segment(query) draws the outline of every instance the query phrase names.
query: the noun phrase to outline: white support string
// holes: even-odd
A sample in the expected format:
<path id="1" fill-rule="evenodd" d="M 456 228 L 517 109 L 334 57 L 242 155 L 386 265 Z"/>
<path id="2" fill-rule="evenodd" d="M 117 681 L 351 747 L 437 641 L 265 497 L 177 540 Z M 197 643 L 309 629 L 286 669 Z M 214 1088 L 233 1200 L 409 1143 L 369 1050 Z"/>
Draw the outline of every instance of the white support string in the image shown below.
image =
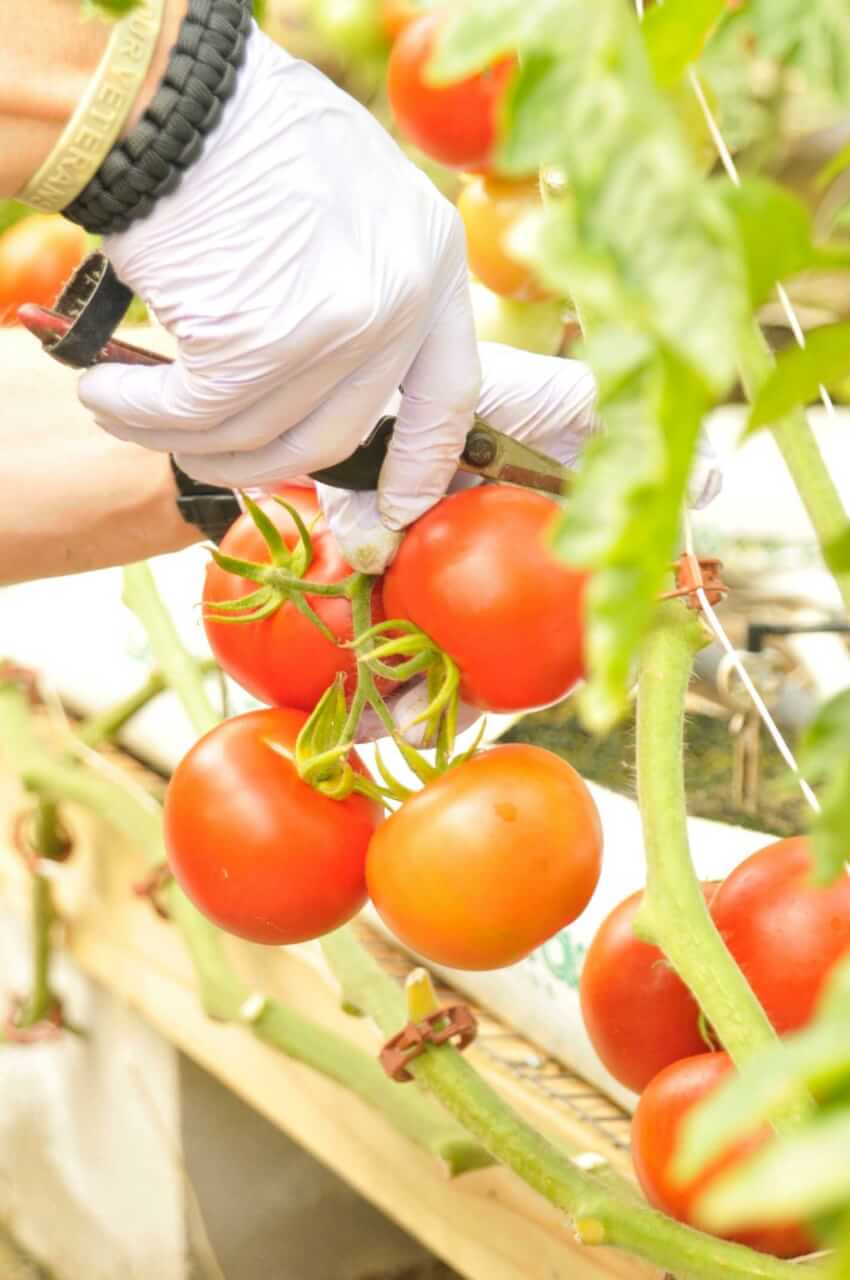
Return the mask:
<path id="1" fill-rule="evenodd" d="M 737 167 L 705 95 L 695 70 L 692 65 L 688 70 L 688 78 L 699 104 L 712 139 L 717 149 L 719 157 L 727 175 L 734 185 L 739 187 L 741 182 Z M 805 334 L 790 299 L 782 283 L 777 282 L 776 292 L 792 333 L 799 347 L 804 350 L 806 344 Z M 819 387 L 820 398 L 830 418 L 835 415 L 834 405 L 826 387 L 822 383 Z M 639 8 L 642 8 L 642 1 L 638 0 Z"/>
<path id="2" fill-rule="evenodd" d="M 802 774 L 795 757 L 748 672 L 739 652 L 734 647 L 707 596 L 703 587 L 699 586 L 695 592 L 704 616 L 717 640 L 728 655 L 733 666 L 782 758 L 796 778 L 804 798 L 815 813 L 821 813 L 821 806 L 813 790 Z M 693 532 L 689 515 L 685 513 L 683 523 L 685 547 L 687 555 L 697 563 L 694 547 Z M 698 582 L 699 575 L 695 575 Z"/>
<path id="3" fill-rule="evenodd" d="M 726 653 L 783 760 L 794 776 L 806 801 L 815 813 L 821 813 L 821 806 L 812 788 L 802 774 L 795 757 L 748 672 L 740 655 L 733 645 L 709 600 L 705 591 L 701 585 L 696 592 L 704 617 L 717 640 Z M 708 129 L 726 174 L 735 186 L 740 186 L 741 182 L 737 167 L 705 95 L 695 70 L 692 65 L 688 70 L 688 79 L 702 111 Z M 801 349 L 806 345 L 805 336 L 790 299 L 781 283 L 777 283 L 777 293 L 794 337 Z M 694 546 L 693 531 L 689 514 L 685 510 L 683 521 L 685 549 L 693 564 L 697 563 Z M 822 385 L 819 390 L 825 408 L 830 415 L 834 415 L 834 406 L 826 388 Z M 636 0 L 637 16 L 642 19 L 644 6 L 643 0 Z M 701 576 L 697 573 L 694 580 L 699 581 Z"/>

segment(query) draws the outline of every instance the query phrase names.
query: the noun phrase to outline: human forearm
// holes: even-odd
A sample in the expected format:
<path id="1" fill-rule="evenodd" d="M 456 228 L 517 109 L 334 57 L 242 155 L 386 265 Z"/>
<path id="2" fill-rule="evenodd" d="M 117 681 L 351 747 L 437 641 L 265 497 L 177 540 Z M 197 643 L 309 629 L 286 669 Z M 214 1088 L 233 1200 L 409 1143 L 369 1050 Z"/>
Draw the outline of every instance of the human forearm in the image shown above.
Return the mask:
<path id="1" fill-rule="evenodd" d="M 80 100 L 103 54 L 110 32 L 109 21 L 83 18 L 80 0 L 29 0 L 28 5 L 0 5 L 0 198 L 15 195 L 49 154 Z M 133 127 L 156 90 L 187 7 L 187 0 L 166 0 L 164 21 L 153 60 L 124 132 Z"/>
<path id="2" fill-rule="evenodd" d="M 198 531 L 184 522 L 177 511 L 175 488 L 167 457 L 113 440 L 96 429 L 74 398 L 73 379 L 64 371 L 45 362 L 42 368 L 0 373 L 0 393 L 4 403 L 0 435 L 0 585 L 128 563 L 181 548 L 201 538 Z"/>

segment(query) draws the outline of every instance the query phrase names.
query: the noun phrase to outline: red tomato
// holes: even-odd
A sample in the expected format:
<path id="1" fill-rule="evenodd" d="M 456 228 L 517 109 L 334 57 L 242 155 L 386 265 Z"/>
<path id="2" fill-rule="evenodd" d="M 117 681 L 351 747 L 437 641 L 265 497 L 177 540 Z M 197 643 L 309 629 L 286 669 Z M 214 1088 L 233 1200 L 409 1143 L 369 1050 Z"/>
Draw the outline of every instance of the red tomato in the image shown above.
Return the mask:
<path id="1" fill-rule="evenodd" d="M 566 696 L 582 676 L 582 607 L 586 577 L 556 559 L 543 540 L 559 507 L 544 495 L 509 486 L 485 485 L 454 494 L 439 502 L 409 529 L 384 581 L 384 604 L 388 618 L 411 619 L 459 663 L 464 698 L 475 705 L 493 711 L 514 711 L 542 705 Z"/>
<path id="2" fill-rule="evenodd" d="M 353 682 L 356 664 L 352 651 L 332 643 L 288 601 L 273 614 L 257 622 L 219 622 L 205 617 L 204 626 L 212 650 L 222 669 L 259 701 L 311 711 L 339 672 Z M 304 576 L 316 582 L 331 583 L 343 580 L 354 572 L 342 557 L 328 528 L 321 522 L 312 528 L 313 559 Z M 244 560 L 268 563 L 270 551 L 247 512 L 230 528 L 220 547 L 225 554 Z M 207 569 L 203 597 L 205 605 L 237 599 L 257 589 L 257 584 L 222 570 L 212 560 Z M 341 643 L 351 640 L 353 632 L 350 603 L 344 599 L 307 596 L 312 607 Z M 309 527 L 320 511 L 314 491 L 292 486 L 281 490 L 280 496 L 297 510 Z M 286 510 L 270 498 L 259 504 L 279 530 L 290 549 L 297 543 L 297 528 Z M 379 587 L 373 597 L 375 622 L 383 619 Z"/>
<path id="3" fill-rule="evenodd" d="M 224 721 L 194 745 L 175 770 L 166 795 L 164 821 L 169 864 L 177 881 L 200 911 L 223 929 L 257 943 L 284 945 L 315 938 L 342 925 L 360 910 L 366 899 L 364 868 L 368 843 L 381 817 L 380 807 L 358 793 L 341 802 L 330 799 L 299 779 L 289 753 L 307 716 L 296 710 L 278 708 L 253 712 Z M 355 756 L 351 763 L 365 776 L 366 771 Z"/>
<path id="4" fill-rule="evenodd" d="M 25 303 L 32 303 L 51 308 L 67 280 L 86 254 L 86 237 L 83 229 L 58 215 L 37 214 L 16 223 L 0 236 L 0 324 L 15 325 L 17 308 Z"/>
<path id="5" fill-rule="evenodd" d="M 489 289 L 499 296 L 523 302 L 541 301 L 553 296 L 538 281 L 531 266 L 514 255 L 507 243 L 508 237 L 524 218 L 542 208 L 538 180 L 511 181 L 489 177 L 477 177 L 466 183 L 456 203 L 466 229 L 469 264 L 474 275 Z"/>
<path id="6" fill-rule="evenodd" d="M 398 126 L 405 137 L 433 159 L 449 167 L 487 171 L 497 140 L 499 114 L 506 89 L 515 69 L 516 59 L 507 56 L 481 74 L 447 85 L 436 86 L 428 83 L 427 72 L 444 14 L 430 13 L 408 24 L 393 44 L 388 67 L 388 88 L 389 100 Z"/>
<path id="7" fill-rule="evenodd" d="M 845 873 L 829 886 L 817 887 L 810 882 L 811 856 L 806 838 L 798 837 L 778 841 L 751 855 L 730 874 L 718 890 L 711 907 L 714 921 L 777 1031 L 782 1034 L 801 1027 L 810 1019 L 826 979 L 835 962 L 850 949 L 850 877 Z"/>
<path id="8" fill-rule="evenodd" d="M 404 944 L 431 961 L 461 969 L 492 969 L 515 963 L 579 916 L 593 894 L 600 872 L 602 839 L 598 813 L 585 783 L 566 761 L 543 749 L 528 745 L 508 745 L 491 749 L 450 770 L 418 792 L 376 830 L 366 861 L 369 893 L 382 919 Z"/>
<path id="9" fill-rule="evenodd" d="M 381 11 L 382 26 L 388 39 L 393 42 L 411 22 L 420 17 L 429 6 L 428 0 L 383 0 Z"/>
<path id="10" fill-rule="evenodd" d="M 632 928 L 643 896 L 642 890 L 623 901 L 609 914 L 596 933 L 583 963 L 579 989 L 584 1023 L 597 1054 L 611 1074 L 625 1086 L 639 1093 L 662 1068 L 684 1057 L 705 1052 L 707 1047 L 699 1028 L 699 1007 L 688 989 L 669 964 L 658 947 L 636 939 Z M 714 895 L 716 884 L 702 885 L 707 902 Z"/>
<path id="11" fill-rule="evenodd" d="M 751 1154 L 772 1137 L 770 1129 L 762 1129 L 741 1139 L 689 1183 L 681 1185 L 672 1181 L 669 1171 L 676 1148 L 683 1119 L 692 1108 L 712 1092 L 733 1067 L 726 1053 L 706 1053 L 678 1061 L 660 1072 L 642 1094 L 632 1123 L 632 1156 L 639 1182 L 650 1203 L 680 1221 L 699 1226 L 694 1217 L 694 1203 L 717 1176 Z M 751 1228 L 724 1237 L 781 1257 L 795 1257 L 811 1251 L 815 1246 L 804 1227 L 792 1223 L 759 1227 L 755 1222 Z"/>

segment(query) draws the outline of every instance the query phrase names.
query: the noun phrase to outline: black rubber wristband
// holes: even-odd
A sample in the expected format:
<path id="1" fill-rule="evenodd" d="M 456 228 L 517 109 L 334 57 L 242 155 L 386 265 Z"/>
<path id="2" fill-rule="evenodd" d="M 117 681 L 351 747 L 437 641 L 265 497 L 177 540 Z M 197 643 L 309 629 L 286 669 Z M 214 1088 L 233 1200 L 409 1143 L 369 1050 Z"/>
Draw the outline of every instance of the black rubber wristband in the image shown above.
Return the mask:
<path id="1" fill-rule="evenodd" d="M 177 506 L 184 520 L 198 528 L 211 540 L 220 543 L 225 534 L 241 513 L 241 508 L 235 493 L 231 490 L 195 481 L 178 466 L 173 457 L 169 455 L 171 465 L 178 491 Z"/>
<path id="2" fill-rule="evenodd" d="M 220 118 L 223 105 L 232 94 L 251 24 L 252 0 L 191 0 L 160 86 L 138 125 L 110 151 L 96 175 L 63 214 L 92 233 L 109 234 L 125 230 L 132 222 L 146 216 L 159 198 L 174 190 L 186 170 L 200 157 L 205 139 Z"/>

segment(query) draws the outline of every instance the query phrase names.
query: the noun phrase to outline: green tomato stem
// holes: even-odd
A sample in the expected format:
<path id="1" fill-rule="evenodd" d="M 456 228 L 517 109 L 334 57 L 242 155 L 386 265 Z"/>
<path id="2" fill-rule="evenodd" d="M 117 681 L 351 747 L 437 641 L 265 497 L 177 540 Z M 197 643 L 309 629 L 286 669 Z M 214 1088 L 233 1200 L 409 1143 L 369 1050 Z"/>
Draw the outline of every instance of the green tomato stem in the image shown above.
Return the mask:
<path id="1" fill-rule="evenodd" d="M 207 694 L 197 661 L 180 643 L 172 619 L 160 600 L 150 567 L 144 562 L 124 568 L 123 574 L 123 593 L 125 604 L 138 616 L 144 618 L 145 629 L 156 663 L 169 687 L 177 691 L 192 725 L 199 734 L 206 733 L 218 723 L 220 718 Z"/>
<path id="2" fill-rule="evenodd" d="M 658 945 L 693 993 L 709 1023 L 734 1061 L 740 1063 L 758 1047 L 776 1039 L 772 1026 L 711 920 L 690 856 L 682 757 L 685 695 L 695 654 L 709 639 L 701 620 L 677 601 L 661 604 L 643 645 L 638 696 L 637 729 L 638 790 L 647 861 L 646 889 L 634 929 L 643 940 Z"/>
<path id="3" fill-rule="evenodd" d="M 30 995 L 18 1018 L 20 1027 L 32 1027 L 47 1017 L 56 1002 L 50 983 L 51 955 L 51 932 L 56 916 L 51 887 L 48 878 L 36 868 L 32 873 L 30 934 L 32 953 L 32 974 Z M 31 830 L 32 847 L 41 858 L 48 860 L 61 858 L 67 851 L 66 839 L 59 820 L 57 805 L 54 800 L 37 791 L 37 804 L 33 816 Z"/>
<path id="4" fill-rule="evenodd" d="M 154 671 L 138 690 L 105 711 L 87 719 L 76 726 L 76 735 L 86 746 L 95 747 L 105 742 L 114 740 L 130 720 L 168 687 L 162 671 Z M 220 672 L 217 664 L 211 660 L 202 660 L 197 663 L 200 674 L 205 675 Z"/>
<path id="5" fill-rule="evenodd" d="M 363 575 L 355 575 L 335 583 L 320 583 L 296 577 L 278 569 L 269 569 L 264 575 L 264 582 L 282 593 L 298 593 L 305 595 L 334 598 L 344 598 L 349 597 L 356 579 Z"/>
<path id="6" fill-rule="evenodd" d="M 800 407 L 772 428 L 772 432 L 813 526 L 822 551 L 847 530 L 850 519 L 824 460 L 805 411 Z M 751 402 L 775 366 L 775 360 L 759 325 L 753 324 L 744 331 L 740 348 L 739 361 L 742 383 Z M 850 571 L 833 574 L 846 609 L 850 615 Z"/>
<path id="7" fill-rule="evenodd" d="M 30 932 L 32 952 L 32 974 L 30 995 L 18 1018 L 18 1024 L 22 1027 L 31 1027 L 46 1018 L 54 1004 L 54 997 L 50 986 L 51 930 L 55 915 L 50 884 L 44 875 L 36 872 L 32 875 Z"/>
<path id="8" fill-rule="evenodd" d="M 682 1225 L 647 1207 L 632 1187 L 608 1171 L 601 1174 L 580 1170 L 570 1159 L 509 1107 L 452 1046 L 431 1047 L 409 1065 L 409 1070 L 485 1148 L 555 1206 L 572 1216 L 585 1244 L 618 1246 L 676 1274 L 677 1280 L 757 1280 L 799 1280 L 799 1270 L 793 1263 L 783 1262 L 738 1245 L 729 1244 Z M 405 993 L 354 939 L 345 928 L 323 938 L 322 950 L 342 989 L 344 1000 L 367 1013 L 386 1036 L 392 1035 L 408 1021 Z M 824 1277 L 824 1268 L 816 1267 L 813 1274 Z"/>

